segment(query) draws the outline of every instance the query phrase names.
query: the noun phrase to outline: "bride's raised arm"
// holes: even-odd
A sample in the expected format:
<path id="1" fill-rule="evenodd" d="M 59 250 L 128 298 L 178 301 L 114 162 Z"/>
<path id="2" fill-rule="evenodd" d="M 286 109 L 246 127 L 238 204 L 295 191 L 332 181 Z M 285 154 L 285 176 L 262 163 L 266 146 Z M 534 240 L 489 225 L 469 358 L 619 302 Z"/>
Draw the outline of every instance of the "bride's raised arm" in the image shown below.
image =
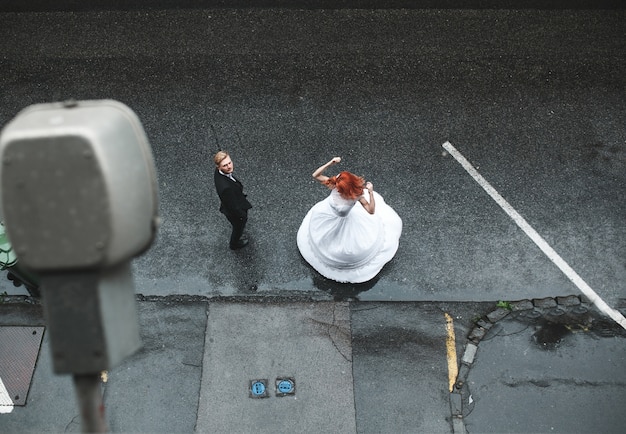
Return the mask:
<path id="1" fill-rule="evenodd" d="M 338 157 L 334 157 L 333 159 L 321 166 L 313 172 L 312 177 L 314 178 L 321 183 L 325 183 L 328 179 L 329 178 L 322 173 L 329 167 L 340 162 L 342 158 Z"/>

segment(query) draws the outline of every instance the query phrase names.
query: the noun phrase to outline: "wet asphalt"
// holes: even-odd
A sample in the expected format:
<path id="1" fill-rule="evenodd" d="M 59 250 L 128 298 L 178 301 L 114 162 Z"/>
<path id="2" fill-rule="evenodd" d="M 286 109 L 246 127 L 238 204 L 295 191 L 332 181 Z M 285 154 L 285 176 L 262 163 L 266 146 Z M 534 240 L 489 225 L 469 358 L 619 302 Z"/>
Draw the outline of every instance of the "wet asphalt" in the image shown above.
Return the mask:
<path id="1" fill-rule="evenodd" d="M 563 330 L 545 308 L 536 319 L 509 315 L 477 347 L 476 357 L 458 394 L 461 419 L 447 388 L 444 311 L 455 317 L 459 367 L 477 320 L 493 310 L 496 301 L 537 300 L 581 294 L 577 289 L 440 146 L 449 140 L 607 302 L 622 311 L 626 278 L 626 180 L 625 133 L 626 21 L 623 10 L 420 10 L 183 9 L 160 10 L 0 13 L 0 121 L 3 125 L 29 104 L 70 99 L 117 99 L 136 111 L 148 134 L 157 166 L 162 224 L 155 245 L 133 263 L 145 349 L 112 372 L 105 393 L 112 431 L 190 432 L 197 427 L 203 393 L 221 396 L 202 380 L 211 303 L 285 300 L 348 303 L 354 421 L 357 432 L 451 432 L 460 418 L 468 432 L 584 432 L 588 429 L 615 433 L 624 423 L 623 334 L 595 312 L 593 320 L 569 316 Z M 317 275 L 298 254 L 294 236 L 307 209 L 327 195 L 309 176 L 318 165 L 338 154 L 345 168 L 365 176 L 404 220 L 404 231 L 397 255 L 371 283 L 340 286 Z M 79 430 L 69 378 L 51 375 L 45 338 L 27 406 L 0 417 L 8 431 Z M 212 182 L 212 154 L 221 147 L 229 150 L 253 204 L 248 227 L 251 245 L 236 253 L 227 249 L 228 224 L 220 213 Z M 561 337 L 546 348 L 536 336 L 548 318 Z M 240 399 L 230 410 L 252 405 L 244 390 L 249 376 L 233 371 Z M 17 313 L 2 315 L 13 326 L 32 316 Z M 278 355 L 259 358 L 259 371 L 267 371 Z M 201 420 L 202 427 L 225 426 L 223 420 Z M 258 335 L 257 345 L 272 345 L 272 336 Z M 300 378 L 307 369 L 298 363 L 291 374 Z M 272 430 L 272 422 L 265 419 L 260 430 Z M 281 414 L 275 397 L 267 401 Z M 4 280 L 2 290 L 16 291 Z"/>
<path id="2" fill-rule="evenodd" d="M 603 299 L 613 305 L 624 295 L 626 240 L 624 220 L 625 165 L 624 10 L 395 10 L 184 9 L 148 11 L 109 11 L 3 14 L 0 38 L 3 44 L 0 121 L 4 124 L 28 104 L 60 100 L 113 98 L 129 105 L 141 118 L 155 154 L 162 222 L 156 244 L 134 263 L 138 292 L 145 295 L 233 296 L 287 294 L 351 293 L 363 300 L 491 301 L 577 294 L 577 289 L 440 146 L 449 140 Z M 294 238 L 306 210 L 329 193 L 314 183 L 309 174 L 320 164 L 337 155 L 343 157 L 342 168 L 364 175 L 403 219 L 404 229 L 397 255 L 371 284 L 347 288 L 321 278 L 300 256 Z M 220 213 L 212 181 L 212 154 L 220 148 L 228 149 L 253 205 L 248 226 L 251 246 L 237 253 L 226 249 L 229 225 Z"/>

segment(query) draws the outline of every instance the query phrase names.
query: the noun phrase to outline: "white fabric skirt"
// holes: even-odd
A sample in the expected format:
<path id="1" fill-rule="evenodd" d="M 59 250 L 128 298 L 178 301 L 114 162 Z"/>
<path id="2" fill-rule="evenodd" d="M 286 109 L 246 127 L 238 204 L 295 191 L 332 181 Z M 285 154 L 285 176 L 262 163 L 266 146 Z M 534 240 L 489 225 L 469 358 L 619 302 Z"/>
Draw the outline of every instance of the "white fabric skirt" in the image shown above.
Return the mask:
<path id="1" fill-rule="evenodd" d="M 342 283 L 360 283 L 368 281 L 375 277 L 386 263 L 392 259 L 398 248 L 402 227 L 402 221 L 396 212 L 386 203 L 381 195 L 374 191 L 376 208 L 374 214 L 369 214 L 358 201 L 348 213 L 342 216 L 334 205 L 332 195 L 314 205 L 305 216 L 297 234 L 297 242 L 300 252 L 306 261 L 322 275 L 327 278 Z"/>

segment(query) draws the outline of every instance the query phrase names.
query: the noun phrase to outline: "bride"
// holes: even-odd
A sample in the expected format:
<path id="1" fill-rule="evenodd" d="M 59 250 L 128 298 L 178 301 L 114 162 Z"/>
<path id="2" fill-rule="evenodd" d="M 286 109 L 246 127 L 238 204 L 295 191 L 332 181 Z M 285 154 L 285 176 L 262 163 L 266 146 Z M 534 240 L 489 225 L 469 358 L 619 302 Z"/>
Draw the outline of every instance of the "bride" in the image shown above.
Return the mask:
<path id="1" fill-rule="evenodd" d="M 373 279 L 386 263 L 392 259 L 397 250 L 402 229 L 402 221 L 395 211 L 386 203 L 381 195 L 374 191 L 372 182 L 365 183 L 364 179 L 344 170 L 334 177 L 325 176 L 324 172 L 327 168 L 340 162 L 341 157 L 336 157 L 317 169 L 311 176 L 331 189 L 330 195 L 324 200 L 314 205 L 306 215 L 297 233 L 297 242 L 299 250 L 306 261 L 325 277 L 340 282 L 361 283 Z"/>

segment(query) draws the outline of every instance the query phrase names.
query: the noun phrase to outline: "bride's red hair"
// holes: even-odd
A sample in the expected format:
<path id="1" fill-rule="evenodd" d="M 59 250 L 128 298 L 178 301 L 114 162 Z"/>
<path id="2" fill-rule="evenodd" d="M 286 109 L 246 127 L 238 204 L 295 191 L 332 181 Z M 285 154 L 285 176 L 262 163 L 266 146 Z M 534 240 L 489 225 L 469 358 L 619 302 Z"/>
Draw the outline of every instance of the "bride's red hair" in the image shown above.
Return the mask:
<path id="1" fill-rule="evenodd" d="M 325 184 L 330 188 L 336 188 L 342 197 L 349 199 L 356 199 L 362 195 L 365 183 L 364 179 L 347 171 L 342 171 L 337 176 L 329 177 Z"/>

